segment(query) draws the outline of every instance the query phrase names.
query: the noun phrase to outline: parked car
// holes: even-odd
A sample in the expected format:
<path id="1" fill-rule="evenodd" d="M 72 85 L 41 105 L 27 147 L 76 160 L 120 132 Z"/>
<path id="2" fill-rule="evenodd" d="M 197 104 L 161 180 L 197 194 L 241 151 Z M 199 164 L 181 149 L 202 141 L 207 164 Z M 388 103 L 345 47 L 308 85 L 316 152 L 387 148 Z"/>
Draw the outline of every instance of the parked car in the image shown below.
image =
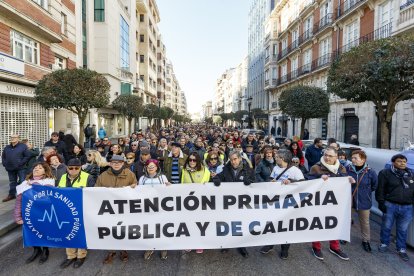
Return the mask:
<path id="1" fill-rule="evenodd" d="M 265 137 L 265 132 L 261 130 L 253 129 L 244 129 L 240 132 L 242 133 L 242 137 L 243 139 L 247 137 L 247 135 L 251 133 L 256 135 L 257 140 L 258 139 L 261 139 Z"/>

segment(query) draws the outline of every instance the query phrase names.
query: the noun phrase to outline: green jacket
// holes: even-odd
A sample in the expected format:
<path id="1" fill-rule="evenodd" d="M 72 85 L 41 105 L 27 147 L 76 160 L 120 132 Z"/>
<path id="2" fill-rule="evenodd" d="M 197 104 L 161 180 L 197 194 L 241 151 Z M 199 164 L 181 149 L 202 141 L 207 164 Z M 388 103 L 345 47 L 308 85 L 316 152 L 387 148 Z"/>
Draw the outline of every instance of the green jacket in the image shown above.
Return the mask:
<path id="1" fill-rule="evenodd" d="M 166 159 L 165 157 L 164 164 L 164 173 L 168 180 L 171 181 L 172 162 L 172 153 L 170 153 Z M 182 152 L 180 152 L 179 161 L 179 170 L 180 180 L 181 178 L 181 173 L 185 163 L 187 159 L 187 155 L 186 155 Z"/>

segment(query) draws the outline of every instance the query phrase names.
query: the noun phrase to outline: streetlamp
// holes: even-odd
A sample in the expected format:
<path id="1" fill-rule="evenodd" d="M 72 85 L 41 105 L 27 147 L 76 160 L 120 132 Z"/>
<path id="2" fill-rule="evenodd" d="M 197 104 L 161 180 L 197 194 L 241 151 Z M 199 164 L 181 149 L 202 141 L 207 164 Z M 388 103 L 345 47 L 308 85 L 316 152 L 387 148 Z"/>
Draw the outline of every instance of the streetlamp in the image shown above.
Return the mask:
<path id="1" fill-rule="evenodd" d="M 158 98 L 158 109 L 159 121 L 159 125 L 158 129 L 161 129 L 161 110 L 160 112 L 161 104 L 161 94 Z"/>
<path id="2" fill-rule="evenodd" d="M 251 115 L 251 106 L 253 98 L 252 97 L 248 97 L 250 98 L 247 98 L 248 106 L 248 128 L 252 128 Z"/>

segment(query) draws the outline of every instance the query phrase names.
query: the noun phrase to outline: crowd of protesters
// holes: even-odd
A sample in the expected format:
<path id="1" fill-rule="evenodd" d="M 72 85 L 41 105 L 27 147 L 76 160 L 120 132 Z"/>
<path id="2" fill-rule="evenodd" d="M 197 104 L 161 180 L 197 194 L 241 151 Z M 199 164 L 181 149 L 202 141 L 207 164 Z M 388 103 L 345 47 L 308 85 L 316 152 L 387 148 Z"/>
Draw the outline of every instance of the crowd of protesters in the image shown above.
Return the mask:
<path id="1" fill-rule="evenodd" d="M 371 252 L 369 220 L 373 191 L 383 215 L 380 237 L 379 251 L 384 252 L 389 249 L 391 230 L 395 222 L 397 230 L 396 251 L 403 260 L 408 261 L 406 250 L 406 241 L 408 226 L 412 219 L 414 198 L 414 176 L 412 171 L 407 168 L 407 158 L 399 153 L 392 158 L 392 167 L 377 173 L 369 166 L 368 157 L 363 150 L 354 150 L 348 158 L 335 139 L 329 139 L 327 144 L 320 138 L 314 139 L 314 143 L 303 152 L 304 143 L 297 136 L 285 140 L 280 144 L 276 143 L 274 135 L 259 137 L 251 133 L 244 135 L 239 129 L 200 125 L 193 125 L 165 128 L 155 132 L 150 130 L 133 133 L 128 137 L 119 138 L 115 141 L 106 136 L 105 130 L 101 127 L 97 133 L 95 125 L 87 125 L 84 130 L 87 150 L 72 137 L 54 131 L 40 152 L 27 141 L 21 141 L 17 134 L 10 135 L 10 144 L 5 147 L 2 154 L 2 163 L 9 175 L 10 189 L 8 197 L 3 202 L 17 199 L 14 215 L 16 223 L 23 224 L 21 213 L 21 194 L 33 185 L 52 185 L 60 188 L 105 187 L 112 188 L 141 185 L 163 185 L 167 187 L 174 184 L 201 183 L 213 182 L 215 186 L 228 185 L 232 182 L 241 182 L 246 185 L 262 182 L 280 182 L 285 185 L 295 182 L 320 178 L 329 183 L 328 178 L 347 176 L 352 187 L 352 207 L 357 212 L 361 229 L 362 248 L 367 252 Z M 72 264 L 76 269 L 84 263 L 87 253 L 86 249 L 67 248 L 66 253 L 67 257 L 61 264 L 62 269 Z M 49 254 L 48 248 L 35 247 L 27 263 L 32 262 L 40 256 L 39 264 L 46 262 Z M 329 251 L 341 259 L 349 261 L 349 256 L 340 248 L 341 241 L 329 241 Z M 312 243 L 313 256 L 323 261 L 322 247 L 318 240 Z M 287 259 L 290 245 L 283 244 L 279 256 L 283 259 Z M 110 251 L 104 259 L 104 263 L 111 263 L 117 252 Z M 274 245 L 266 245 L 259 250 L 263 255 L 273 250 Z M 237 248 L 238 252 L 244 257 L 250 256 L 246 248 Z M 144 258 L 149 261 L 154 254 L 154 250 L 145 251 Z M 122 261 L 128 261 L 128 251 L 119 252 Z M 168 256 L 167 251 L 161 251 L 160 256 L 164 261 Z M 196 249 L 196 253 L 203 253 L 203 249 Z M 229 249 L 221 249 L 224 254 Z"/>

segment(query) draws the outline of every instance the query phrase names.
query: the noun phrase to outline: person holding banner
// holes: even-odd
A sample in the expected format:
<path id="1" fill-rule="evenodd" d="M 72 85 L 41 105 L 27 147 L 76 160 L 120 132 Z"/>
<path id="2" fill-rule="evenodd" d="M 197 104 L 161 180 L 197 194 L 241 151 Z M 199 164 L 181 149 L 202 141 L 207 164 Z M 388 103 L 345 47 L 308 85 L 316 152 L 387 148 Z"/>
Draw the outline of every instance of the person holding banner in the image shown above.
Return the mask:
<path id="1" fill-rule="evenodd" d="M 123 157 L 118 155 L 113 155 L 110 161 L 110 169 L 107 170 L 98 177 L 95 187 L 120 188 L 130 186 L 131 188 L 135 188 L 137 184 L 137 180 L 135 174 L 127 168 L 125 166 L 125 162 Z M 113 258 L 116 256 L 116 252 L 112 251 L 108 253 L 103 262 L 104 264 L 108 264 L 112 263 Z M 128 255 L 127 251 L 120 251 L 120 257 L 123 262 L 128 262 Z"/>
<path id="2" fill-rule="evenodd" d="M 158 160 L 152 159 L 150 159 L 145 162 L 144 173 L 144 175 L 140 177 L 138 185 L 171 185 L 165 175 L 161 173 L 161 169 Z M 147 250 L 144 254 L 144 259 L 146 260 L 150 260 L 154 252 L 154 250 Z M 162 250 L 160 256 L 161 260 L 166 260 L 168 256 L 167 250 Z"/>
<path id="3" fill-rule="evenodd" d="M 336 149 L 329 146 L 324 152 L 319 162 L 312 166 L 308 176 L 309 180 L 320 178 L 326 181 L 331 177 L 343 177 L 348 175 L 345 167 L 341 165 L 338 159 L 338 153 Z M 330 246 L 329 251 L 338 257 L 343 260 L 349 260 L 348 255 L 341 250 L 339 240 L 330 241 Z M 324 259 L 321 249 L 321 241 L 316 241 L 312 243 L 312 250 L 313 254 L 317 259 L 322 260 Z M 352 185 L 355 181 L 351 176 L 350 181 Z"/>
<path id="4" fill-rule="evenodd" d="M 46 162 L 38 162 L 33 165 L 32 172 L 27 175 L 26 179 L 21 184 L 16 187 L 17 191 L 17 196 L 15 204 L 14 213 L 14 219 L 17 224 L 21 225 L 23 224 L 22 213 L 22 196 L 23 192 L 32 188 L 32 185 L 55 186 L 55 180 L 53 175 L 49 166 Z M 26 264 L 33 262 L 40 255 L 39 264 L 42 264 L 48 260 L 49 252 L 48 247 L 39 247 L 35 246 L 32 255 L 26 260 Z"/>
<path id="5" fill-rule="evenodd" d="M 215 186 L 220 186 L 222 182 L 242 182 L 246 185 L 249 185 L 255 181 L 255 176 L 254 172 L 249 165 L 242 162 L 242 158 L 241 154 L 239 150 L 235 150 L 229 153 L 229 162 L 224 166 L 223 171 L 215 176 L 213 180 Z M 248 252 L 245 247 L 240 247 L 242 248 L 238 248 L 238 252 L 245 258 L 249 256 Z M 221 249 L 222 253 L 228 252 L 228 249 Z"/>
<path id="6" fill-rule="evenodd" d="M 352 186 L 352 200 L 353 198 L 352 206 L 357 212 L 361 228 L 362 244 L 363 249 L 367 252 L 371 252 L 370 239 L 370 226 L 369 222 L 370 214 L 370 210 L 372 206 L 372 192 L 376 190 L 378 180 L 376 172 L 366 164 L 367 157 L 366 152 L 359 150 L 352 152 L 352 164 L 346 167 L 349 176 L 353 178 L 355 182 Z"/>
<path id="7" fill-rule="evenodd" d="M 274 181 L 280 181 L 286 185 L 290 183 L 304 180 L 304 176 L 301 170 L 295 166 L 292 165 L 292 154 L 290 150 L 286 149 L 280 149 L 276 155 L 275 159 L 276 159 L 277 166 L 274 167 L 270 177 Z M 288 251 L 290 247 L 290 244 L 282 244 L 281 249 L 280 258 L 284 260 L 288 259 Z M 274 245 L 268 245 L 260 248 L 260 253 L 264 254 L 268 254 L 269 252 L 273 250 Z"/>
<path id="8" fill-rule="evenodd" d="M 93 187 L 95 183 L 94 178 L 86 172 L 81 171 L 82 164 L 80 160 L 76 158 L 68 160 L 67 167 L 67 173 L 61 176 L 59 182 L 58 187 L 63 188 L 69 187 L 70 188 L 74 188 Z M 74 268 L 78 268 L 83 265 L 87 254 L 87 250 L 83 248 L 66 248 L 66 252 L 67 258 L 60 264 L 60 268 L 66 268 L 72 264 Z"/>
<path id="9" fill-rule="evenodd" d="M 258 182 L 267 182 L 271 180 L 270 176 L 275 166 L 275 161 L 273 157 L 273 151 L 271 147 L 266 147 L 264 150 L 264 157 L 258 164 L 255 170 L 256 180 Z"/>
<path id="10" fill-rule="evenodd" d="M 202 164 L 202 160 L 197 152 L 192 152 L 188 157 L 184 165 L 184 170 L 183 168 L 181 182 L 182 184 L 195 183 L 202 184 L 210 182 L 210 171 Z M 204 249 L 197 249 L 196 252 L 198 254 L 202 254 Z M 214 151 L 212 151 L 208 154 L 215 154 L 218 158 L 218 154 Z M 187 250 L 188 253 L 192 250 Z"/>

